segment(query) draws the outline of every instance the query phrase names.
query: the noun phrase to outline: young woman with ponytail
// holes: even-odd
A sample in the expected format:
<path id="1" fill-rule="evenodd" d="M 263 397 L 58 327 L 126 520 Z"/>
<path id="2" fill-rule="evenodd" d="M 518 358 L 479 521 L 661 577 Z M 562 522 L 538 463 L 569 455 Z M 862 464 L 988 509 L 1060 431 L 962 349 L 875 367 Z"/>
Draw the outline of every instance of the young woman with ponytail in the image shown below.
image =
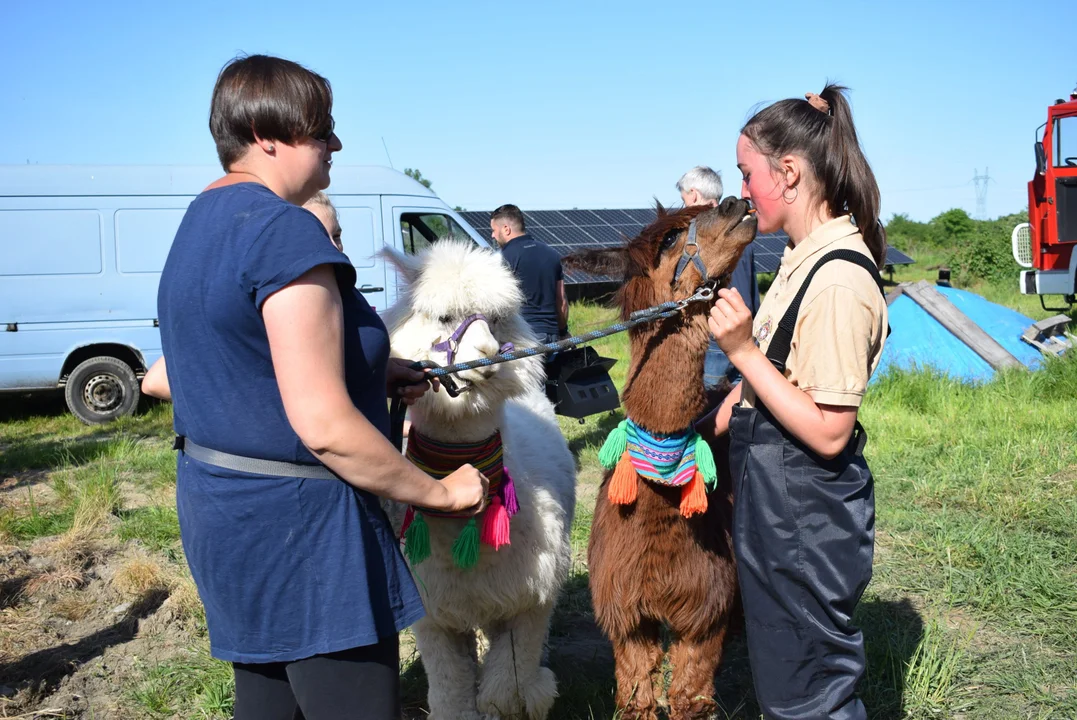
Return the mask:
<path id="1" fill-rule="evenodd" d="M 781 101 L 758 112 L 745 124 L 737 145 L 738 166 L 743 174 L 742 195 L 754 204 L 760 234 L 783 230 L 791 238 L 778 273 L 754 319 L 736 290 L 722 290 L 709 320 L 711 332 L 744 378 L 721 407 L 700 422 L 700 433 L 717 436 L 729 432 L 731 468 L 735 485 L 734 541 L 756 694 L 763 714 L 768 718 L 866 718 L 865 708 L 854 691 L 866 668 L 862 634 L 851 623 L 853 611 L 871 577 L 874 533 L 874 484 L 863 454 L 866 436 L 856 417 L 868 382 L 879 362 L 888 330 L 886 305 L 878 269 L 885 261 L 885 235 L 878 218 L 880 200 L 877 183 L 861 149 L 844 88 L 829 84 L 820 94 Z"/>

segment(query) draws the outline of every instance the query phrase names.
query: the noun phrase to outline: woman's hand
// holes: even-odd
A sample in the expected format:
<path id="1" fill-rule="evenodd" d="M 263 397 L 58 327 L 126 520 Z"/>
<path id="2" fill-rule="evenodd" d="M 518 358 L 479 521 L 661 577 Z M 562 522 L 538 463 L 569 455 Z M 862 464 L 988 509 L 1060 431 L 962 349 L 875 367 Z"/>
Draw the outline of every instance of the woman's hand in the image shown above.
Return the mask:
<path id="1" fill-rule="evenodd" d="M 470 464 L 465 464 L 442 480 L 439 485 L 444 491 L 444 497 L 438 506 L 430 508 L 446 512 L 458 513 L 469 511 L 473 514 L 477 514 L 485 508 L 486 495 L 489 489 L 489 481 L 486 477 Z"/>
<path id="2" fill-rule="evenodd" d="M 398 358 L 390 358 L 387 367 L 387 394 L 390 398 L 401 397 L 406 405 L 412 405 L 424 394 L 432 388 L 436 393 L 441 385 L 437 378 L 428 378 L 424 371 L 411 368 L 414 361 Z"/>
<path id="3" fill-rule="evenodd" d="M 736 288 L 719 289 L 717 299 L 708 319 L 708 326 L 719 346 L 733 364 L 739 368 L 735 357 L 747 350 L 755 347 L 752 332 L 753 319 L 751 311 L 747 307 Z"/>

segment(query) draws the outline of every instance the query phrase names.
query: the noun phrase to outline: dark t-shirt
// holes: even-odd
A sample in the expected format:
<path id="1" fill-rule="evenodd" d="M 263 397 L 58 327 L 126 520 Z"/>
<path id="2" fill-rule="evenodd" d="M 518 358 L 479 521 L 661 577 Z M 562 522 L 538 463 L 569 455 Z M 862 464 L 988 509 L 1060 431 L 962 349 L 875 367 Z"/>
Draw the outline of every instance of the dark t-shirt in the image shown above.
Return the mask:
<path id="1" fill-rule="evenodd" d="M 511 240 L 502 247 L 502 255 L 518 279 L 525 299 L 521 315 L 537 335 L 557 335 L 559 328 L 557 304 L 557 283 L 563 280 L 563 272 L 560 257 L 556 251 L 525 233 Z"/>
<path id="2" fill-rule="evenodd" d="M 384 324 L 354 286 L 356 274 L 347 257 L 333 247 L 323 226 L 310 212 L 287 202 L 259 184 L 243 183 L 205 191 L 191 203 L 179 228 L 161 277 L 157 304 L 176 432 L 203 446 L 237 455 L 290 462 L 317 463 L 288 422 L 275 376 L 261 307 L 267 297 L 318 265 L 333 265 L 342 300 L 346 386 L 353 403 L 386 436 L 389 424 L 385 385 L 390 340 Z M 177 503 L 183 548 L 205 608 L 212 654 L 233 663 L 288 661 L 375 643 L 421 618 L 423 607 L 378 498 L 339 480 L 275 477 L 231 471 L 198 461 L 180 452 L 177 469 Z"/>

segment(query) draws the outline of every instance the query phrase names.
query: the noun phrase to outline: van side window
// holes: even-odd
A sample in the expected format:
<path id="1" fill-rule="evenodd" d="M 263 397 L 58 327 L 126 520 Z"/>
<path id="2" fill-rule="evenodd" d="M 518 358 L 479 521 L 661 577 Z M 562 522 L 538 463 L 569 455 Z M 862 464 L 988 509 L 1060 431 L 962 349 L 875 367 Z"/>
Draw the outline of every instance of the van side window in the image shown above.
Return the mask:
<path id="1" fill-rule="evenodd" d="M 452 217 L 443 214 L 401 213 L 400 220 L 403 248 L 407 254 L 418 254 L 435 242 L 445 239 L 462 239 L 474 242 Z"/>

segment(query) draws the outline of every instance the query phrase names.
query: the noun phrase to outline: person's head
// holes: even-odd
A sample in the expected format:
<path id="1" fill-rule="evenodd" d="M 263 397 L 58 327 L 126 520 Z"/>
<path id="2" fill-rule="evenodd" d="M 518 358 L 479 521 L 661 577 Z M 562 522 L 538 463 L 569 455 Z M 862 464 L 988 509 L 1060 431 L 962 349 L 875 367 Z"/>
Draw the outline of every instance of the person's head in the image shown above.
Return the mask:
<path id="1" fill-rule="evenodd" d="M 782 100 L 759 111 L 743 127 L 737 145 L 738 166 L 743 174 L 742 195 L 753 203 L 757 211 L 759 233 L 767 233 L 783 229 L 792 236 L 790 228 L 812 216 L 828 219 L 850 213 L 880 268 L 884 264 L 886 249 L 885 234 L 879 221 L 880 195 L 875 177 L 861 149 L 844 87 L 828 84 L 818 96 L 809 93 L 805 99 Z"/>
<path id="2" fill-rule="evenodd" d="M 343 252 L 341 237 L 342 234 L 337 211 L 328 196 L 323 191 L 319 191 L 302 206 L 317 217 L 325 227 L 333 244 L 339 251 Z"/>
<path id="3" fill-rule="evenodd" d="M 341 149 L 341 143 L 335 134 L 332 114 L 332 92 L 328 80 L 291 61 L 262 54 L 233 59 L 221 70 L 213 91 L 209 123 L 221 164 L 227 172 L 251 172 L 289 201 L 300 205 L 316 192 L 328 187 L 332 153 Z"/>
<path id="4" fill-rule="evenodd" d="M 721 199 L 723 191 L 722 181 L 719 173 L 706 166 L 697 166 L 685 173 L 676 184 L 677 188 L 686 207 L 691 206 L 707 205 L 716 206 Z"/>
<path id="5" fill-rule="evenodd" d="M 494 239 L 499 245 L 503 246 L 515 237 L 525 234 L 526 228 L 523 213 L 516 205 L 506 204 L 497 208 L 491 215 L 490 224 L 491 231 Z"/>

